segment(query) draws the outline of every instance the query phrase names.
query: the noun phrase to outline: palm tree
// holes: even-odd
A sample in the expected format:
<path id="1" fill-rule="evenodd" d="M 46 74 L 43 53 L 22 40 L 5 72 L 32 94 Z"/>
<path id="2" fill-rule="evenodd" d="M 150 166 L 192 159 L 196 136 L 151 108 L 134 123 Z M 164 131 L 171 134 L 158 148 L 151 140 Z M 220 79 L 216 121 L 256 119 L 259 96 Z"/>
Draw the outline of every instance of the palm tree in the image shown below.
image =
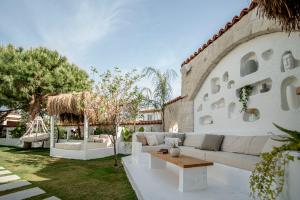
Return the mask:
<path id="1" fill-rule="evenodd" d="M 164 113 L 167 101 L 170 100 L 172 94 L 172 90 L 171 81 L 177 78 L 177 74 L 173 69 L 169 69 L 164 72 L 162 72 L 158 69 L 156 69 L 152 67 L 148 67 L 143 70 L 143 75 L 149 78 L 151 78 L 154 88 L 153 92 L 149 98 L 148 97 L 148 102 L 156 108 L 161 109 L 162 119 L 163 131 L 165 131 L 164 117 Z"/>

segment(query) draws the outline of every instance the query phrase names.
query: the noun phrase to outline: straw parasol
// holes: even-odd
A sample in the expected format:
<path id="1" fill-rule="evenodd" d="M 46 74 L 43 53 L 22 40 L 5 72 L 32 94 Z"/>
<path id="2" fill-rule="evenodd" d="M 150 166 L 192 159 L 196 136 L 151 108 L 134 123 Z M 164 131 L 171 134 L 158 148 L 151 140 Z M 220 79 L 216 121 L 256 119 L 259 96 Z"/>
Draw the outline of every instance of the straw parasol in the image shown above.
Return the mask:
<path id="1" fill-rule="evenodd" d="M 255 1 L 258 5 L 258 14 L 263 17 L 265 17 L 272 20 L 276 20 L 282 27 L 282 29 L 288 32 L 300 30 L 300 1 L 298 0 L 255 0 Z"/>

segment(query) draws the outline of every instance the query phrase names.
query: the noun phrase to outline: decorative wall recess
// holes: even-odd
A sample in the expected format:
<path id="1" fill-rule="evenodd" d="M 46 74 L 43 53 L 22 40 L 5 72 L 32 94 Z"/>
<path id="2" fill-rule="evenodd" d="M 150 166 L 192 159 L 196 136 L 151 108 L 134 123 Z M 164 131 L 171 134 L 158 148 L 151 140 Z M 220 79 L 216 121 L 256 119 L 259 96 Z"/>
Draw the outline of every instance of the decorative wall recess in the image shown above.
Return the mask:
<path id="1" fill-rule="evenodd" d="M 291 51 L 287 51 L 282 55 L 281 64 L 281 71 L 284 72 L 288 71 L 300 66 L 300 60 L 295 59 L 295 57 L 293 55 Z"/>
<path id="2" fill-rule="evenodd" d="M 228 105 L 228 118 L 231 119 L 237 114 L 237 112 L 236 103 L 232 102 Z"/>
<path id="3" fill-rule="evenodd" d="M 225 100 L 226 99 L 222 98 L 217 101 L 211 104 L 211 109 L 213 110 L 225 107 Z"/>
<path id="4" fill-rule="evenodd" d="M 258 109 L 254 108 L 248 108 L 243 114 L 243 120 L 247 122 L 253 122 L 258 120 L 259 118 L 260 120 L 260 113 Z"/>
<path id="5" fill-rule="evenodd" d="M 202 111 L 202 104 L 200 104 L 197 109 L 197 113 L 198 112 Z"/>
<path id="6" fill-rule="evenodd" d="M 206 125 L 213 124 L 213 120 L 212 116 L 208 115 L 206 115 L 201 117 L 200 118 L 200 124 L 202 125 Z"/>
<path id="7" fill-rule="evenodd" d="M 300 104 L 300 98 L 297 94 L 297 88 L 299 87 L 300 83 L 298 79 L 296 77 L 292 76 L 287 78 L 282 82 L 281 87 L 281 103 L 282 109 L 286 111 L 290 110 L 294 110 L 299 108 Z"/>
<path id="8" fill-rule="evenodd" d="M 257 71 L 258 69 L 258 62 L 256 56 L 257 55 L 253 52 L 251 52 L 247 54 L 241 59 L 240 70 L 240 76 L 243 77 L 247 75 L 251 74 Z"/>
<path id="9" fill-rule="evenodd" d="M 206 93 L 203 97 L 204 102 L 205 101 L 208 101 L 209 97 L 208 98 L 208 93 Z"/>
<path id="10" fill-rule="evenodd" d="M 227 82 L 229 78 L 229 76 L 228 72 L 225 72 L 223 75 L 223 82 Z"/>
<path id="11" fill-rule="evenodd" d="M 256 82 L 252 84 L 249 85 L 252 87 L 252 91 L 250 95 L 251 96 L 253 96 L 259 93 L 265 93 L 270 91 L 272 87 L 272 79 L 270 78 L 266 78 L 268 79 L 265 79 L 261 81 Z M 241 88 L 240 88 L 236 90 L 236 94 L 238 98 L 239 97 L 239 93 Z"/>
<path id="12" fill-rule="evenodd" d="M 227 87 L 229 89 L 230 89 L 234 88 L 235 82 L 236 81 L 232 80 L 228 82 Z"/>
<path id="13" fill-rule="evenodd" d="M 265 51 L 262 53 L 262 58 L 265 60 L 270 60 L 270 59 L 274 52 L 273 49 L 269 49 Z"/>
<path id="14" fill-rule="evenodd" d="M 221 87 L 220 84 L 220 78 L 216 77 L 214 78 L 212 78 L 211 81 L 211 90 L 212 94 L 215 94 L 219 92 Z"/>

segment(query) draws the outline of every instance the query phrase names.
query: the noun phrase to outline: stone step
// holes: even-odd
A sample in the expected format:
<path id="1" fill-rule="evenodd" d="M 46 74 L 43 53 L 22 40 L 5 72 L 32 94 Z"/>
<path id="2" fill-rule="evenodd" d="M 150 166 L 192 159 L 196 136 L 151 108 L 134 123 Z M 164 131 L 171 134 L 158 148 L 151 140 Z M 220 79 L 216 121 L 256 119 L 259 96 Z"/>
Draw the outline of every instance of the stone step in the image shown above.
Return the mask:
<path id="1" fill-rule="evenodd" d="M 0 177 L 2 175 L 11 174 L 11 171 L 7 170 L 1 170 L 0 173 Z"/>
<path id="2" fill-rule="evenodd" d="M 0 186 L 0 192 L 3 191 L 4 191 L 17 188 L 25 186 L 32 184 L 31 183 L 25 180 L 21 180 L 19 181 L 10 183 L 2 184 Z"/>
<path id="3" fill-rule="evenodd" d="M 43 200 L 60 200 L 60 199 L 54 196 L 52 196 L 50 197 Z"/>
<path id="4" fill-rule="evenodd" d="M 6 183 L 12 181 L 14 181 L 20 179 L 20 177 L 16 175 L 10 175 L 6 176 L 1 176 L 0 179 L 0 183 Z"/>
<path id="5" fill-rule="evenodd" d="M 16 192 L 9 194 L 5 194 L 7 195 L 0 196 L 0 200 L 21 200 L 26 199 L 31 197 L 40 195 L 45 193 L 45 191 L 37 187 L 29 189 L 28 189 Z"/>

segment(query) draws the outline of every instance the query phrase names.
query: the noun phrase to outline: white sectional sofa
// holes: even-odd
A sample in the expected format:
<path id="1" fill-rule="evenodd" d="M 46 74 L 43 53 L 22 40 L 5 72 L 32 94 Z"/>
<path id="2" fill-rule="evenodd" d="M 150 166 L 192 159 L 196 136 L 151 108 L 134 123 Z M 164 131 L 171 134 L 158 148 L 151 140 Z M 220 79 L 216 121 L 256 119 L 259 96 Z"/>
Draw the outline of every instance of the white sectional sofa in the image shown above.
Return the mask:
<path id="1" fill-rule="evenodd" d="M 202 143 L 205 136 L 204 134 L 186 133 L 180 133 L 185 135 L 185 139 L 182 146 L 178 146 L 181 150 L 181 154 L 222 164 L 250 171 L 254 169 L 256 163 L 260 161 L 260 153 L 264 151 L 270 151 L 272 148 L 272 146 L 279 146 L 268 136 L 247 136 L 225 135 L 219 151 L 211 151 L 203 150 L 199 149 Z M 161 132 L 138 132 L 133 135 L 133 151 L 139 151 L 146 152 L 155 151 L 159 150 L 163 148 L 168 148 L 170 147 L 160 141 L 160 144 L 155 146 L 142 145 L 137 139 L 136 135 L 149 134 L 155 135 L 160 138 L 163 138 L 169 135 L 169 136 L 173 133 Z"/>

